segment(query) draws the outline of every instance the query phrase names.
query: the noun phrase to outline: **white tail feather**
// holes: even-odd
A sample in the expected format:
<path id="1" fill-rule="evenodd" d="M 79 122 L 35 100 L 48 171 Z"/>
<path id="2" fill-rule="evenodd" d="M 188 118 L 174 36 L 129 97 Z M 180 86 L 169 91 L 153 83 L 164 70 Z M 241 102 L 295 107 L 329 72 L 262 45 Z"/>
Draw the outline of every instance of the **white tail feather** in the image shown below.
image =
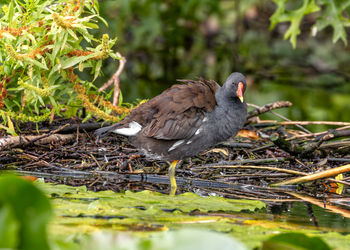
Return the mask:
<path id="1" fill-rule="evenodd" d="M 129 127 L 119 128 L 113 131 L 115 133 L 126 136 L 133 136 L 137 134 L 142 128 L 142 126 L 138 123 L 134 121 L 133 121 L 129 123 Z"/>

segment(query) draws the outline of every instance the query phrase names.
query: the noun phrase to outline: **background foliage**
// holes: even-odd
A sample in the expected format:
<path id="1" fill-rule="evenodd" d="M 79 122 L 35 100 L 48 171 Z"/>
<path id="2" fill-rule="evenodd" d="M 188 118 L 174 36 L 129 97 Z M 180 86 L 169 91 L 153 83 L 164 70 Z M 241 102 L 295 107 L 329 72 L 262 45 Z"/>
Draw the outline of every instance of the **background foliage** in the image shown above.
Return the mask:
<path id="1" fill-rule="evenodd" d="M 36 122 L 51 119 L 55 116 L 81 116 L 86 120 L 94 115 L 108 121 L 114 119 L 110 114 L 114 107 L 96 95 L 96 89 L 108 80 L 118 67 L 118 59 L 114 52 L 118 51 L 127 58 L 126 68 L 121 76 L 121 86 L 124 99 L 130 103 L 138 98 L 149 98 L 159 93 L 180 78 L 208 77 L 222 83 L 232 71 L 240 71 L 247 75 L 249 87 L 247 100 L 262 104 L 280 99 L 290 100 L 296 105 L 287 115 L 293 119 L 310 119 L 343 120 L 347 118 L 342 109 L 347 106 L 350 75 L 348 66 L 350 58 L 347 33 L 350 7 L 348 1 L 301 0 L 297 1 L 279 0 L 218 1 L 200 0 L 179 1 L 135 0 L 114 0 L 96 1 L 60 0 L 56 2 L 40 0 L 8 0 L 0 5 L 0 91 L 0 110 L 4 128 L 13 133 L 15 129 L 12 120 Z M 105 37 L 105 48 L 101 38 L 107 33 L 113 38 L 118 36 L 118 41 Z M 127 113 L 128 109 L 114 110 L 121 114 Z M 104 96 L 105 100 L 112 96 L 110 91 Z M 82 104 L 87 112 L 81 109 Z M 289 39 L 291 43 L 281 39 Z"/>
<path id="2" fill-rule="evenodd" d="M 138 98 L 150 98 L 174 83 L 176 79 L 203 77 L 210 78 L 222 83 L 232 71 L 241 71 L 249 78 L 249 88 L 246 99 L 259 105 L 282 99 L 293 101 L 294 107 L 284 112 L 292 119 L 307 120 L 348 120 L 347 115 L 342 111 L 345 107 L 349 107 L 350 73 L 349 67 L 350 59 L 349 47 L 346 45 L 349 22 L 349 7 L 346 1 L 311 1 L 307 0 L 291 1 L 250 0 L 246 1 L 209 1 L 192 0 L 179 3 L 172 1 L 146 1 L 126 0 L 110 1 L 106 0 L 101 6 L 101 12 L 109 24 L 109 33 L 118 35 L 117 48 L 127 59 L 126 71 L 122 74 L 121 85 L 125 101 L 132 101 Z M 104 65 L 106 72 L 105 78 L 101 78 L 101 82 L 106 81 L 117 66 L 107 61 Z M 294 49 L 290 39 L 297 45 Z"/>
<path id="3" fill-rule="evenodd" d="M 61 0 L 56 2 L 39 0 L 25 1 L 13 0 L 1 7 L 0 30 L 0 60 L 2 64 L 0 68 L 0 88 L 1 92 L 0 103 L 1 107 L 0 114 L 8 131 L 14 133 L 14 128 L 11 120 L 18 120 L 24 122 L 39 122 L 51 119 L 56 115 L 69 117 L 79 115 L 78 111 L 84 106 L 88 112 L 87 118 L 93 113 L 108 120 L 110 116 L 97 108 L 91 102 L 99 100 L 97 95 L 90 96 L 96 88 L 93 83 L 101 71 L 102 60 L 110 57 L 114 60 L 119 60 L 110 48 L 114 45 L 116 39 L 110 40 L 107 34 L 101 34 L 100 39 L 92 35 L 90 30 L 98 29 L 97 21 L 106 22 L 99 16 L 98 1 L 79 1 Z M 92 77 L 89 81 L 79 79 L 75 73 L 75 72 L 88 72 Z M 104 103 L 105 108 L 109 103 Z"/>

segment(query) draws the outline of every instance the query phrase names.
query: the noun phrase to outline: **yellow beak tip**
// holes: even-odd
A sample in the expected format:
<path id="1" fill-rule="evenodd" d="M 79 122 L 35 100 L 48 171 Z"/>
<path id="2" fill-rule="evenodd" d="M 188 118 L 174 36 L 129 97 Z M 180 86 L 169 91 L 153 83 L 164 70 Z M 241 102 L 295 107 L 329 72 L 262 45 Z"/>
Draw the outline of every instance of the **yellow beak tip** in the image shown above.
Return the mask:
<path id="1" fill-rule="evenodd" d="M 239 97 L 240 100 L 243 104 L 244 100 L 243 96 L 242 95 L 241 97 Z"/>

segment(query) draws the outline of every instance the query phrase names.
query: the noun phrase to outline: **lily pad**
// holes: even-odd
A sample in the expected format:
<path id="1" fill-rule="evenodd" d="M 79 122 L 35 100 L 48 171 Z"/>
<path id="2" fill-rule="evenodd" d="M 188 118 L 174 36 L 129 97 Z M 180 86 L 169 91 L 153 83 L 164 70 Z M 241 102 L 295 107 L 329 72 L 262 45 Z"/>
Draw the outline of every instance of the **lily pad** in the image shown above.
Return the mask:
<path id="1" fill-rule="evenodd" d="M 229 250 L 233 249 L 238 250 L 243 250 L 247 249 L 244 245 L 237 240 L 226 235 L 215 232 L 212 232 L 204 230 L 192 229 L 193 230 L 183 229 L 182 230 L 170 231 L 152 234 L 152 237 L 135 237 L 128 233 L 120 233 L 118 234 L 97 232 L 92 235 L 91 239 L 84 244 L 84 249 L 104 249 L 117 250 L 121 249 L 156 250 L 191 250 L 193 249 L 210 250 L 214 249 Z"/>
<path id="2" fill-rule="evenodd" d="M 254 211 L 257 209 L 265 208 L 265 204 L 260 201 L 227 199 L 220 197 L 208 196 L 210 197 L 202 197 L 193 193 L 185 193 L 175 196 L 171 196 L 154 192 L 148 191 L 135 192 L 127 191 L 124 193 L 115 193 L 111 191 L 105 191 L 97 192 L 87 191 L 85 187 L 71 187 L 63 185 L 47 184 L 41 183 L 40 186 L 50 197 L 54 197 L 57 199 L 68 200 L 72 205 L 72 209 L 76 208 L 76 204 L 89 206 L 83 208 L 82 212 L 86 214 L 87 210 L 94 211 L 100 214 L 107 214 L 117 209 L 128 208 L 137 208 L 145 210 L 147 209 L 154 208 L 165 211 L 173 211 L 190 212 L 195 210 L 199 210 L 203 212 L 214 211 L 236 212 L 245 210 L 246 211 Z"/>
<path id="3" fill-rule="evenodd" d="M 280 234 L 272 237 L 263 243 L 263 247 L 262 250 L 280 249 L 297 250 L 330 250 L 331 248 L 319 237 L 310 237 L 302 233 L 283 233 L 285 234 Z"/>

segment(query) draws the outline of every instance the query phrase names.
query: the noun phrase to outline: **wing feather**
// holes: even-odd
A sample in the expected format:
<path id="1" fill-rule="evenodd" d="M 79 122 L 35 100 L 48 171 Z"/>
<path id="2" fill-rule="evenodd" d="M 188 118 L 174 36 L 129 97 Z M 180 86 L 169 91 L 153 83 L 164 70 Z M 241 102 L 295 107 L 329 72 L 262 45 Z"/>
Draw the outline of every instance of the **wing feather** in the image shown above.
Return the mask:
<path id="1" fill-rule="evenodd" d="M 142 114 L 140 114 L 141 106 L 127 117 L 139 123 L 145 128 L 141 131 L 144 136 L 158 139 L 173 140 L 185 139 L 191 137 L 196 131 L 203 121 L 206 112 L 211 112 L 216 106 L 215 93 L 219 86 L 216 82 L 201 79 L 198 81 L 190 81 L 186 84 L 179 85 L 175 85 L 158 96 L 145 103 L 142 109 Z"/>

